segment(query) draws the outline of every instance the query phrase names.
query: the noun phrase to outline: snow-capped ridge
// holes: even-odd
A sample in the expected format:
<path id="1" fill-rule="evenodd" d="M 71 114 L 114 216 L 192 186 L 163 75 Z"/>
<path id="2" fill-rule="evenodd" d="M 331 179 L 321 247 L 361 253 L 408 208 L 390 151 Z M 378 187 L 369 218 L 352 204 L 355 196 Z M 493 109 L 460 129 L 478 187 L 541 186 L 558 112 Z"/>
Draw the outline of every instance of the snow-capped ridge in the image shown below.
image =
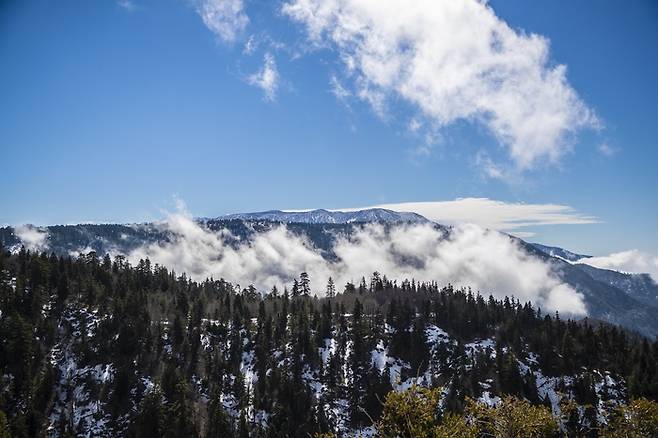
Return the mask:
<path id="1" fill-rule="evenodd" d="M 592 257 L 589 255 L 578 254 L 562 248 L 553 246 L 549 246 L 537 243 L 530 243 L 533 247 L 553 257 L 556 257 L 571 263 L 584 259 Z"/>
<path id="2" fill-rule="evenodd" d="M 367 222 L 408 223 L 428 223 L 432 222 L 417 213 L 409 212 L 397 212 L 390 210 L 378 208 L 367 209 L 354 211 L 332 211 L 324 209 L 320 209 L 305 211 L 294 211 L 272 210 L 260 212 L 230 214 L 219 217 L 218 219 L 227 220 L 235 219 L 242 220 L 262 220 L 286 223 L 305 223 L 318 224 L 322 223 L 335 224 L 341 224 Z"/>

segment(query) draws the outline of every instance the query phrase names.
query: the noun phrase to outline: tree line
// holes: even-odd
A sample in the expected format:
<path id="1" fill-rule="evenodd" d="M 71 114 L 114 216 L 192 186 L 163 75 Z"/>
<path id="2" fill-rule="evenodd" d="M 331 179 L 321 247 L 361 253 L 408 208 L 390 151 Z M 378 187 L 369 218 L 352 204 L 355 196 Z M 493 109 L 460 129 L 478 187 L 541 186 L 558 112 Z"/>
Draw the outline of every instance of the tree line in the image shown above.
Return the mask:
<path id="1" fill-rule="evenodd" d="M 442 388 L 431 419 L 438 428 L 442 418 L 467 418 L 485 393 L 500 398 L 502 406 L 514 399 L 553 414 L 553 402 L 539 392 L 535 374 L 522 372 L 518 363 L 532 363 L 547 378 L 554 378 L 563 400 L 576 404 L 568 419 L 555 419 L 563 428 L 586 429 L 596 436 L 604 425 L 600 407 L 611 414 L 637 400 L 658 401 L 658 343 L 610 324 L 565 319 L 509 297 L 502 300 L 435 282 L 395 281 L 377 272 L 340 288 L 330 278 L 318 297 L 306 272 L 282 290 L 259 291 L 253 286 L 239 287 L 221 279 L 194 280 L 143 259 L 134 267 L 122 257 L 101 257 L 93 252 L 76 258 L 22 250 L 16 254 L 0 251 L 0 428 L 9 429 L 14 437 L 80 435 L 92 423 L 104 425 L 103 433 L 112 436 L 308 436 L 361 430 L 386 421 L 388 402 L 418 382 L 430 392 Z M 95 378 L 89 370 L 104 365 L 111 369 L 110 378 Z M 445 342 L 433 342 L 427 335 L 438 327 L 446 334 Z M 492 344 L 475 350 L 469 344 L 487 338 Z M 78 387 L 83 389 L 90 408 L 82 410 Z M 602 383 L 607 379 L 619 383 L 613 393 Z"/>

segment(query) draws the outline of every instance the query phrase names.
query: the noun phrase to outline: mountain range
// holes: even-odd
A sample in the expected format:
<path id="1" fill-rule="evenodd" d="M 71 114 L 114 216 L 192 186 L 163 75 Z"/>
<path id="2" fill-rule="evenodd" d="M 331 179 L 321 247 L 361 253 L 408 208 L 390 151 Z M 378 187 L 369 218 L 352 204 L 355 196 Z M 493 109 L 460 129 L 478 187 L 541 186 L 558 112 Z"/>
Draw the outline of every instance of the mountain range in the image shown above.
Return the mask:
<path id="1" fill-rule="evenodd" d="M 284 223 L 333 224 L 341 224 L 375 222 L 400 223 L 429 223 L 430 221 L 423 216 L 412 212 L 398 212 L 386 209 L 378 208 L 367 209 L 354 211 L 331 211 L 323 209 L 318 209 L 306 211 L 291 211 L 273 210 L 261 212 L 231 214 L 220 217 L 219 219 L 229 220 L 233 219 L 246 220 L 265 220 Z"/>
<path id="2" fill-rule="evenodd" d="M 527 252 L 550 264 L 562 280 L 584 296 L 589 318 L 620 325 L 651 337 L 658 335 L 658 286 L 649 275 L 624 273 L 596 268 L 582 262 L 589 256 L 577 254 L 561 248 L 526 242 L 520 239 L 512 237 Z M 259 233 L 265 232 L 284 222 L 291 233 L 305 237 L 327 259 L 336 258 L 333 249 L 339 235 L 351 235 L 365 223 L 376 222 L 389 226 L 402 223 L 425 223 L 450 233 L 451 228 L 436 224 L 416 213 L 403 213 L 382 209 L 370 209 L 350 212 L 321 210 L 294 212 L 275 210 L 263 212 L 235 214 L 212 218 L 197 219 L 203 226 L 214 232 L 229 231 L 236 243 L 251 239 Z M 40 228 L 47 233 L 47 249 L 59 255 L 77 254 L 92 251 L 99 253 L 127 254 L 143 245 L 169 240 L 171 236 L 155 223 L 139 224 L 95 224 L 59 225 Z M 0 228 L 0 244 L 12 251 L 18 251 L 22 242 L 13 227 Z"/>

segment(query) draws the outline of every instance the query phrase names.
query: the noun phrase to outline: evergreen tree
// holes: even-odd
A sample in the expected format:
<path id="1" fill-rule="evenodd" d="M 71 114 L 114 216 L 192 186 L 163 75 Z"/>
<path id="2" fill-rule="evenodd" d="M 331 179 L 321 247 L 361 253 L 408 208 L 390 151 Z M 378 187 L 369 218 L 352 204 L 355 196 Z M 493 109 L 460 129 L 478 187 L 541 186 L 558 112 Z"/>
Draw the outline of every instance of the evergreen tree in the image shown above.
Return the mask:
<path id="1" fill-rule="evenodd" d="M 161 392 L 156 388 L 145 395 L 140 404 L 138 413 L 135 421 L 136 425 L 136 436 L 141 437 L 160 437 L 164 436 L 165 428 L 165 410 Z"/>
<path id="2" fill-rule="evenodd" d="M 335 296 L 336 290 L 334 282 L 331 276 L 330 276 L 327 283 L 326 290 L 326 297 L 329 298 L 334 298 Z"/>
<path id="3" fill-rule="evenodd" d="M 303 271 L 300 275 L 299 288 L 301 295 L 305 296 L 309 296 L 310 294 L 310 281 L 308 273 L 304 272 Z"/>
<path id="4" fill-rule="evenodd" d="M 293 284 L 292 288 L 291 293 L 292 298 L 296 298 L 300 296 L 301 291 L 300 289 L 300 285 L 297 279 L 296 278 L 293 280 Z"/>

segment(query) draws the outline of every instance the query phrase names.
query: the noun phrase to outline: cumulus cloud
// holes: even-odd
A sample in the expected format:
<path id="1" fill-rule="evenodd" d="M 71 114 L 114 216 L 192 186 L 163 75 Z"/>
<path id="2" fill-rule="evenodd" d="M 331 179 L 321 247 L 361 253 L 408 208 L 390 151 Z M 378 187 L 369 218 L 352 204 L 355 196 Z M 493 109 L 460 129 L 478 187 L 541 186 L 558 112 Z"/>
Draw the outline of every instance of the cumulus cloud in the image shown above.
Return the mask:
<path id="1" fill-rule="evenodd" d="M 249 23 L 249 19 L 244 10 L 244 4 L 243 0 L 198 0 L 196 4 L 196 9 L 207 28 L 213 32 L 216 36 L 225 42 L 230 43 L 236 40 L 239 35 L 244 31 Z"/>
<path id="2" fill-rule="evenodd" d="M 500 298 L 513 295 L 522 301 L 530 301 L 544 309 L 583 315 L 586 311 L 581 294 L 563 283 L 553 271 L 552 266 L 525 252 L 516 241 L 508 236 L 473 225 L 458 227 L 448 234 L 428 224 L 399 226 L 388 229 L 376 224 L 365 225 L 349 237 L 338 237 L 334 247 L 336 261 L 327 261 L 310 242 L 290 232 L 284 225 L 256 234 L 249 240 L 232 246 L 233 236 L 226 232 L 212 232 L 193 220 L 189 214 L 183 211 L 171 215 L 158 225 L 171 236 L 169 241 L 146 245 L 130 253 L 127 257 L 134 263 L 146 256 L 152 261 L 188 274 L 197 280 L 209 277 L 220 278 L 243 285 L 254 284 L 259 290 L 267 290 L 273 285 L 287 285 L 302 272 L 308 272 L 312 281 L 313 291 L 321 295 L 329 275 L 340 284 L 357 281 L 377 271 L 399 281 L 411 279 L 468 287 Z"/>
<path id="3" fill-rule="evenodd" d="M 47 230 L 27 224 L 15 227 L 14 230 L 15 235 L 19 238 L 26 249 L 33 251 L 43 251 L 48 249 L 48 234 Z"/>
<path id="4" fill-rule="evenodd" d="M 273 101 L 276 99 L 276 95 L 279 85 L 279 75 L 274 57 L 270 53 L 266 53 L 264 57 L 264 62 L 262 68 L 257 72 L 251 75 L 247 79 L 248 83 L 261 89 L 264 92 L 266 101 Z"/>
<path id="5" fill-rule="evenodd" d="M 615 253 L 605 256 L 584 258 L 575 262 L 589 265 L 599 268 L 631 273 L 646 273 L 650 274 L 653 280 L 658 282 L 658 257 L 652 255 L 635 249 Z"/>
<path id="6" fill-rule="evenodd" d="M 529 169 L 541 162 L 556 162 L 569 151 L 575 134 L 582 129 L 599 125 L 595 115 L 579 97 L 567 80 L 565 66 L 551 63 L 549 55 L 549 41 L 544 37 L 514 29 L 496 15 L 486 1 L 470 0 L 420 0 L 411 2 L 403 0 L 289 0 L 283 7 L 283 13 L 305 27 L 311 44 L 318 47 L 328 46 L 336 49 L 345 67 L 345 75 L 353 80 L 355 95 L 371 104 L 377 113 L 385 114 L 387 97 L 401 98 L 414 105 L 433 125 L 444 127 L 460 120 L 480 122 L 505 147 L 513 163 L 520 170 Z"/>
<path id="7" fill-rule="evenodd" d="M 435 222 L 448 225 L 471 223 L 490 229 L 512 233 L 518 237 L 527 237 L 534 234 L 519 230 L 524 228 L 545 225 L 590 224 L 599 222 L 598 218 L 580 213 L 570 206 L 557 204 L 539 204 L 511 203 L 484 198 L 460 198 L 450 201 L 409 202 L 389 204 L 381 204 L 368 207 L 338 209 L 342 211 L 353 211 L 368 208 L 382 208 L 402 212 L 415 212 Z"/>

